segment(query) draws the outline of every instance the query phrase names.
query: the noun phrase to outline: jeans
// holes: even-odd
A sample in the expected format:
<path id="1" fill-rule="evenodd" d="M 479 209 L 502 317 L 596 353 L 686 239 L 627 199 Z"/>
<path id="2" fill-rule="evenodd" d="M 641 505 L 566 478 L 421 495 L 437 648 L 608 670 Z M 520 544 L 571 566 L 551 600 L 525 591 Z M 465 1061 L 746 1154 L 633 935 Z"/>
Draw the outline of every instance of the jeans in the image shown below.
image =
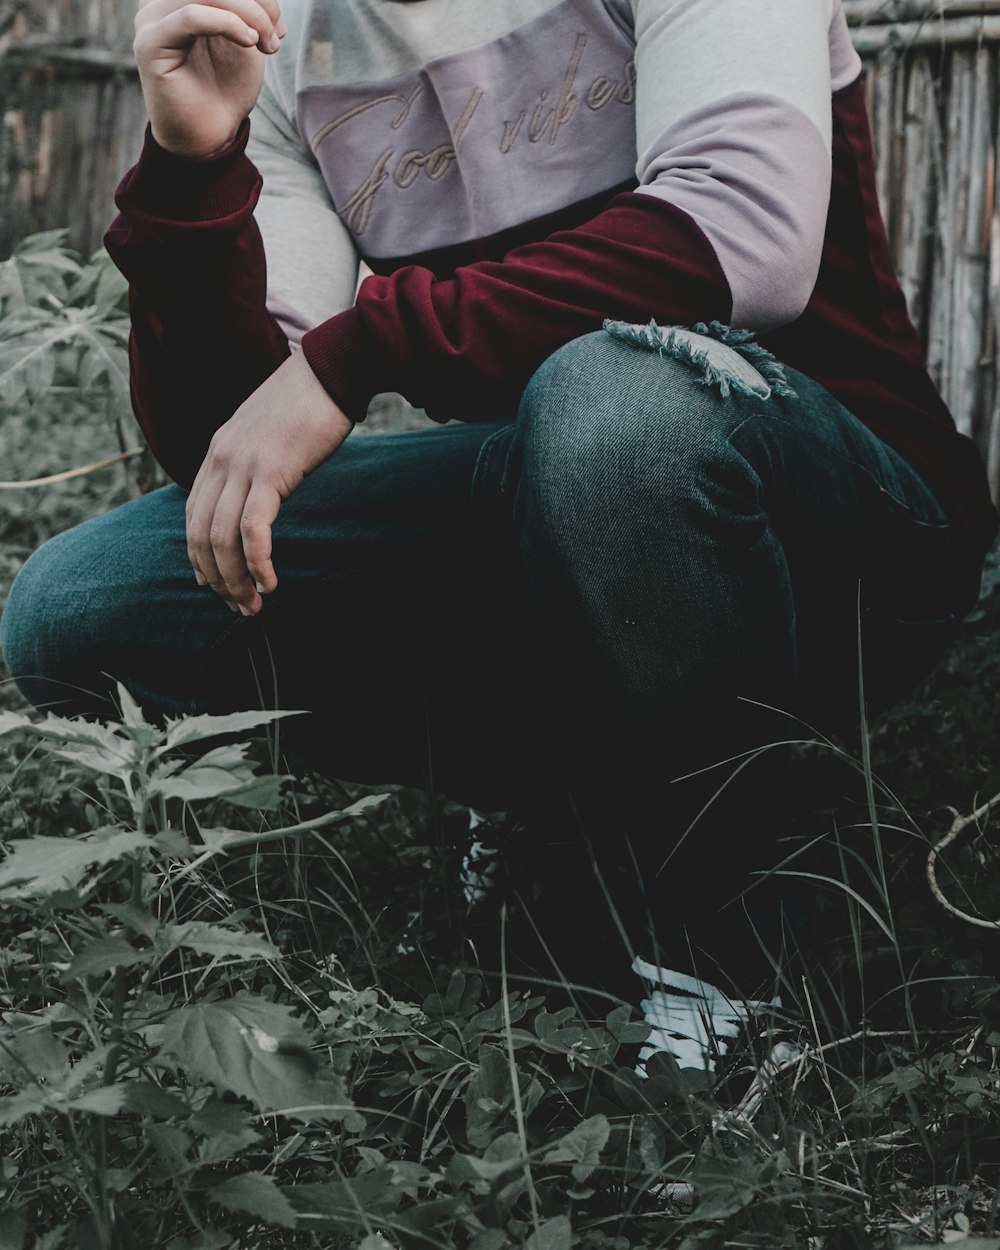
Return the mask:
<path id="1" fill-rule="evenodd" d="M 711 915 L 752 870 L 773 861 L 773 775 L 755 761 L 730 785 L 688 837 L 681 837 L 732 768 L 698 771 L 780 739 L 809 736 L 793 716 L 823 732 L 852 724 L 859 707 L 859 620 L 867 700 L 883 706 L 914 683 L 942 652 L 977 595 L 982 562 L 917 473 L 819 386 L 719 327 L 691 332 L 612 326 L 555 352 L 529 383 L 515 421 L 461 424 L 375 437 L 356 434 L 285 502 L 274 529 L 274 561 L 280 584 L 257 620 L 245 620 L 195 582 L 185 554 L 183 491 L 169 486 L 54 538 L 31 557 L 14 583 L 0 633 L 7 664 L 30 701 L 66 712 L 112 712 L 113 681 L 122 681 L 145 706 L 167 714 L 268 705 L 309 710 L 298 725 L 298 744 L 338 777 L 427 785 L 474 803 L 537 814 L 534 833 L 527 876 L 550 881 L 560 928 L 581 929 L 608 898 L 619 901 L 633 946 Z M 584 883 L 603 862 L 600 898 Z M 564 836 L 569 811 L 587 837 Z M 581 870 L 566 869 L 571 842 Z"/>

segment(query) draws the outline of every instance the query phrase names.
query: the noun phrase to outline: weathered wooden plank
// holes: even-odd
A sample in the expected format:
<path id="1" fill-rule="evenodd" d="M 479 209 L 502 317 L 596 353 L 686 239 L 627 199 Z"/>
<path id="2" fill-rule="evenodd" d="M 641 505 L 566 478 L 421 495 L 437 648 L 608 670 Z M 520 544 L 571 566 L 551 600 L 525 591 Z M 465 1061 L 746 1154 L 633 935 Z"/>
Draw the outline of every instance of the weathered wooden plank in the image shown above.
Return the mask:
<path id="1" fill-rule="evenodd" d="M 853 26 L 868 23 L 890 23 L 977 14 L 1000 13 L 1000 0 L 845 0 L 844 7 L 848 22 Z"/>

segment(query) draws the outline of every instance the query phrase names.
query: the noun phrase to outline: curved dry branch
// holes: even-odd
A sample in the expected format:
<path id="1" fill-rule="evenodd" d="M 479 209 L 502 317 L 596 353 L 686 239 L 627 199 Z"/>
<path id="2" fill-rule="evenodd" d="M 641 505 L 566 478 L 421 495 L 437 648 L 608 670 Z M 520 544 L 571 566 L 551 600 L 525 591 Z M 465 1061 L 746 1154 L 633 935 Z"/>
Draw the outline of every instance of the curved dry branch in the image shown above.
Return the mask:
<path id="1" fill-rule="evenodd" d="M 85 466 L 38 478 L 16 481 L 0 481 L 0 490 L 22 489 L 45 486 L 66 481 L 133 458 L 142 454 L 143 448 L 133 448 L 106 459 Z"/>
<path id="2" fill-rule="evenodd" d="M 947 911 L 966 922 L 975 926 L 993 930 L 1000 930 L 1000 920 L 991 921 L 965 913 L 950 903 L 941 890 L 936 878 L 936 865 L 941 852 L 954 842 L 971 825 L 978 825 L 1000 801 L 1000 793 L 976 809 L 969 815 L 964 817 L 955 812 L 953 822 L 949 830 L 934 846 L 929 853 L 926 866 L 926 874 L 931 891 L 937 900 Z"/>

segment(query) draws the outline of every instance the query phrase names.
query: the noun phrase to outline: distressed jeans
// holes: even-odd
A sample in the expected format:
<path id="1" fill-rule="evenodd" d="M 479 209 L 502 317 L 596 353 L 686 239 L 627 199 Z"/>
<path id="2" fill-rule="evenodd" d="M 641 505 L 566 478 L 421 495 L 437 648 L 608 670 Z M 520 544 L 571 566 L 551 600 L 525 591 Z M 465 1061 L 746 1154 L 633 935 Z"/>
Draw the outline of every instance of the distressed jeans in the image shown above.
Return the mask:
<path id="1" fill-rule="evenodd" d="M 757 747 L 810 734 L 795 717 L 824 733 L 850 724 L 858 709 L 859 623 L 867 697 L 874 706 L 889 702 L 927 671 L 976 599 L 981 563 L 918 474 L 813 381 L 776 363 L 738 334 L 612 326 L 561 348 L 533 376 L 514 421 L 464 424 L 372 437 L 357 433 L 286 501 L 273 532 L 278 588 L 257 620 L 244 620 L 195 581 L 185 555 L 183 491 L 170 486 L 56 537 L 32 556 L 16 580 L 2 623 L 3 654 L 23 693 L 39 707 L 112 714 L 113 681 L 121 681 L 148 707 L 169 714 L 268 705 L 310 711 L 297 724 L 298 745 L 336 776 L 428 786 L 473 803 L 527 814 L 522 880 L 539 885 L 544 928 L 596 963 L 610 947 L 595 918 L 614 904 L 629 945 L 650 957 L 651 945 L 687 941 L 702 919 L 711 946 L 717 908 L 776 857 L 780 781 Z M 752 761 L 686 832 L 736 765 L 710 767 L 731 758 Z M 661 962 L 680 967 L 676 950 Z"/>

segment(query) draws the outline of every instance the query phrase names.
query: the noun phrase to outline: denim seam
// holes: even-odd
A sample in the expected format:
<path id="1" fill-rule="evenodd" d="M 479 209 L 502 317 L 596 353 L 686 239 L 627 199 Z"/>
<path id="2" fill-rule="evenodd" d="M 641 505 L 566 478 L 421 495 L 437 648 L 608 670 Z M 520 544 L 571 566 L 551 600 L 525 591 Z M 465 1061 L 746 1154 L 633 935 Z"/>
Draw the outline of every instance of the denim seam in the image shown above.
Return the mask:
<path id="1" fill-rule="evenodd" d="M 954 527 L 954 521 L 948 516 L 933 490 L 919 473 L 891 446 L 879 440 L 892 454 L 900 456 L 910 471 L 918 478 L 941 509 L 942 520 L 923 518 L 909 504 L 879 482 L 870 469 L 858 460 L 832 445 L 820 435 L 816 435 L 816 441 L 824 447 L 828 453 L 835 456 L 865 476 L 875 489 L 916 524 L 930 530 L 946 531 Z M 764 411 L 747 414 L 728 436 L 730 442 L 744 426 L 761 417 L 798 425 L 779 410 L 772 407 Z M 871 437 L 878 438 L 870 429 Z"/>
<path id="2" fill-rule="evenodd" d="M 511 436 L 514 428 L 514 422 L 502 426 L 487 438 L 480 448 L 474 465 L 470 483 L 470 502 L 473 517 L 479 515 L 482 509 L 482 485 L 496 459 L 498 442 L 502 438 Z"/>

